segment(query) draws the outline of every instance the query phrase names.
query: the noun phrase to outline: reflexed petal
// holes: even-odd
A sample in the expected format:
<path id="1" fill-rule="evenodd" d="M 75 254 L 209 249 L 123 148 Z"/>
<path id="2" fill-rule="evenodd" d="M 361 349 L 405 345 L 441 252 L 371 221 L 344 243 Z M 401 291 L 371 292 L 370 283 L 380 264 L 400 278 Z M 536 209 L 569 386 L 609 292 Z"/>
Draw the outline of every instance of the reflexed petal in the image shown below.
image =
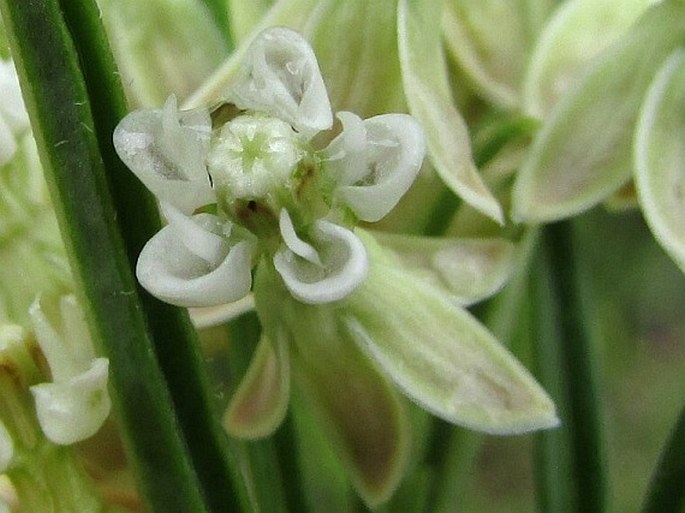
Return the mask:
<path id="1" fill-rule="evenodd" d="M 399 257 L 403 265 L 423 279 L 453 295 L 458 304 L 467 305 L 480 301 L 498 292 L 504 285 L 513 271 L 515 248 L 512 243 L 504 239 L 459 239 L 435 238 L 373 232 L 373 236 L 382 246 L 391 250 Z"/>
<path id="2" fill-rule="evenodd" d="M 0 421 L 0 473 L 5 471 L 12 460 L 14 453 L 14 442 L 2 421 Z"/>
<path id="3" fill-rule="evenodd" d="M 419 171 L 425 155 L 425 143 L 422 129 L 415 119 L 405 114 L 391 114 L 376 116 L 364 121 L 362 126 L 352 113 L 341 113 L 345 130 L 330 145 L 326 152 L 335 159 L 329 162 L 336 179 L 341 181 L 335 192 L 339 200 L 348 206 L 360 220 L 372 222 L 378 221 L 390 211 L 410 187 Z M 361 146 L 362 136 L 365 142 Z"/>
<path id="4" fill-rule="evenodd" d="M 192 250 L 187 247 L 187 233 L 173 224 L 169 224 L 151 238 L 142 250 L 137 263 L 136 272 L 139 282 L 152 294 L 166 302 L 180 306 L 193 307 L 213 306 L 238 300 L 249 293 L 251 286 L 251 272 L 252 243 L 244 239 L 230 246 L 226 245 L 216 264 L 212 264 L 198 256 L 196 247 Z M 220 223 L 218 217 L 208 214 L 201 214 L 191 217 L 196 226 L 198 240 L 211 235 Z"/>
<path id="5" fill-rule="evenodd" d="M 530 63 L 526 76 L 523 93 L 523 107 L 528 115 L 544 119 L 559 99 L 577 83 L 593 58 L 624 33 L 635 20 L 655 0 L 576 0 L 561 3 L 543 30 L 530 57 Z"/>
<path id="6" fill-rule="evenodd" d="M 223 324 L 247 312 L 254 310 L 254 298 L 252 294 L 248 294 L 243 298 L 233 302 L 209 307 L 201 307 L 191 308 L 189 313 L 194 326 L 198 329 L 207 328 Z"/>
<path id="7" fill-rule="evenodd" d="M 286 334 L 282 334 L 273 342 L 263 335 L 256 349 L 249 367 L 230 403 L 223 417 L 223 424 L 230 435 L 247 439 L 256 439 L 271 435 L 278 427 L 286 414 L 290 391 L 290 370 Z"/>
<path id="8" fill-rule="evenodd" d="M 382 254 L 382 249 L 366 236 L 364 240 L 373 259 L 368 278 L 349 298 L 345 312 L 341 314 L 350 336 L 389 376 L 407 396 L 432 413 L 452 423 L 493 434 L 513 434 L 557 426 L 558 422 L 552 401 L 523 366 L 469 313 L 456 305 L 439 289 L 408 274 Z"/>
<path id="9" fill-rule="evenodd" d="M 527 160 L 521 168 L 513 189 L 513 216 L 518 220 L 528 222 L 548 222 L 568 217 L 590 208 L 616 190 L 631 177 L 633 131 L 643 99 L 651 81 L 663 61 L 685 39 L 685 4 L 678 2 L 662 2 L 647 10 L 624 36 L 600 55 L 575 88 L 558 103 L 535 140 Z"/>
<path id="10" fill-rule="evenodd" d="M 205 163 L 205 159 L 208 151 L 211 132 L 211 123 L 208 111 L 204 109 L 178 113 L 175 97 L 171 96 L 162 110 L 138 110 L 127 115 L 119 124 L 115 130 L 113 138 L 116 151 L 122 160 L 157 198 L 173 205 L 185 213 L 190 213 L 198 207 L 215 202 L 214 192 L 211 187 Z"/>
<path id="11" fill-rule="evenodd" d="M 111 408 L 111 403 L 107 389 L 108 369 L 108 360 L 103 357 L 92 361 L 91 367 L 85 372 L 76 376 L 68 381 L 56 383 L 44 383 L 30 387 L 36 402 L 36 409 L 39 422 L 44 433 L 52 442 L 62 445 L 68 445 L 88 438 L 97 432 L 108 416 Z"/>
<path id="12" fill-rule="evenodd" d="M 322 265 L 315 264 L 299 256 L 288 246 L 278 251 L 273 260 L 274 265 L 288 289 L 296 299 L 308 304 L 325 303 L 339 300 L 346 296 L 364 280 L 368 269 L 368 261 L 365 248 L 360 240 L 352 231 L 324 220 L 318 220 L 311 231 L 312 242 L 317 249 Z"/>
<path id="13" fill-rule="evenodd" d="M 430 159 L 445 184 L 474 208 L 501 224 L 503 220 L 503 214 L 500 206 L 479 175 L 473 162 L 467 127 L 451 96 L 446 68 L 443 57 L 440 25 L 443 3 L 439 0 L 426 0 L 416 1 L 400 0 L 398 14 L 399 53 L 404 87 L 411 114 L 417 118 L 425 130 Z"/>
<path id="14" fill-rule="evenodd" d="M 407 414 L 403 403 L 386 378 L 379 374 L 347 335 L 340 321 L 340 312 L 344 311 L 344 304 L 309 306 L 295 301 L 283 287 L 276 282 L 277 278 L 268 266 L 260 266 L 257 272 L 255 294 L 258 314 L 267 333 L 285 326 L 294 345 L 291 349 L 291 362 L 294 387 L 304 395 L 310 410 L 319 420 L 322 427 L 329 436 L 334 448 L 350 475 L 352 482 L 367 503 L 373 506 L 386 500 L 396 488 L 408 464 L 410 431 Z"/>
<path id="15" fill-rule="evenodd" d="M 667 59 L 651 85 L 641 111 L 635 138 L 635 177 L 640 201 L 644 215 L 655 237 L 685 273 L 685 49 L 679 48 Z"/>
<path id="16" fill-rule="evenodd" d="M 297 32 L 281 27 L 266 29 L 253 41 L 245 59 L 242 75 L 235 87 L 231 88 L 227 98 L 239 107 L 266 112 L 282 119 L 307 136 L 313 136 L 319 131 L 330 128 L 332 124 L 332 113 L 327 93 L 316 58 L 309 44 Z"/>

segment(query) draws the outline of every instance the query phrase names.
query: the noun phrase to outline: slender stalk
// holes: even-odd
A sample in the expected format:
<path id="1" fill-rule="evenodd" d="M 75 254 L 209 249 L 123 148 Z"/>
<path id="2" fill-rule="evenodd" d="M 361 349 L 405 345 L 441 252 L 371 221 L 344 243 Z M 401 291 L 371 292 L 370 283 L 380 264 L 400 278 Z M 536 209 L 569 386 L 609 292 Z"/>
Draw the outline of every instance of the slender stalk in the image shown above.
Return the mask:
<path id="1" fill-rule="evenodd" d="M 573 510 L 585 513 L 600 513 L 607 510 L 607 485 L 603 434 L 593 347 L 590 333 L 588 295 L 582 279 L 582 270 L 576 254 L 572 229 L 567 221 L 546 226 L 543 237 L 544 250 L 548 256 L 550 273 L 546 283 L 539 283 L 539 294 L 548 294 L 546 305 L 536 303 L 535 308 L 547 308 L 556 304 L 556 310 L 543 310 L 538 317 L 540 334 L 546 338 L 553 337 L 557 339 L 558 349 L 541 348 L 538 344 L 540 366 L 545 368 L 540 372 L 559 393 L 557 405 L 564 416 L 561 434 L 542 435 L 539 439 L 538 457 L 546 470 L 555 473 L 540 479 L 542 502 L 551 501 L 561 507 L 569 501 L 563 497 L 571 491 Z M 561 468 L 563 454 L 557 454 L 559 437 L 568 436 L 571 454 L 568 460 L 569 468 Z M 551 489 L 568 476 L 573 481 L 570 490 Z M 554 383 L 553 373 L 560 373 L 562 384 Z"/>
<path id="2" fill-rule="evenodd" d="M 83 305 L 87 312 L 93 336 L 110 359 L 110 377 L 120 420 L 142 492 L 152 511 L 205 512 L 204 499 L 176 420 L 175 410 L 157 361 L 141 310 L 140 301 L 116 220 L 116 212 L 109 193 L 86 86 L 80 67 L 78 54 L 63 19 L 60 6 L 56 0 L 0 0 L 0 8 L 10 42 L 44 169 Z"/>
<path id="3" fill-rule="evenodd" d="M 554 289 L 554 285 L 548 249 L 543 246 L 539 251 L 531 271 L 529 312 L 531 339 L 535 364 L 536 377 L 555 402 L 558 412 L 563 424 L 561 428 L 542 432 L 536 435 L 534 452 L 536 487 L 536 496 L 539 512 L 568 513 L 575 510 L 574 497 L 578 494 L 572 474 L 572 465 L 570 449 L 571 443 L 567 426 L 568 416 L 566 394 L 563 377 L 559 371 L 563 366 L 560 329 L 558 321 L 560 305 Z"/>
<path id="4" fill-rule="evenodd" d="M 666 443 L 661 454 L 660 459 L 656 468 L 642 509 L 643 513 L 681 513 L 685 511 L 685 406 L 684 406 L 672 431 L 669 439 Z"/>

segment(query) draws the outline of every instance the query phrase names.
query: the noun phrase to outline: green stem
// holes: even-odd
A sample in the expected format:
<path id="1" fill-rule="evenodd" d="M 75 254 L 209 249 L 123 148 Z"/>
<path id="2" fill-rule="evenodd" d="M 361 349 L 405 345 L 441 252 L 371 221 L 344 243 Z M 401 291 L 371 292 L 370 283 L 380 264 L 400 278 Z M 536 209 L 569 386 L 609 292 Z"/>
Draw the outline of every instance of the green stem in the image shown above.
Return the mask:
<path id="1" fill-rule="evenodd" d="M 667 442 L 664 447 L 650 485 L 642 511 L 646 513 L 681 513 L 685 511 L 685 406 L 684 406 Z"/>
<path id="2" fill-rule="evenodd" d="M 241 502 L 246 505 L 246 491 L 243 487 L 240 471 L 229 451 L 227 439 L 214 408 L 204 362 L 194 329 L 185 310 L 165 304 L 139 289 L 142 305 L 159 363 L 170 391 L 177 417 L 205 498 L 210 511 L 241 511 Z M 117 222 L 121 228 L 130 266 L 134 266 L 141 248 L 161 227 L 155 201 L 152 196 L 118 158 L 113 147 L 112 134 L 116 126 L 128 111 L 125 96 L 99 16 L 98 8 L 94 1 L 61 0 L 65 20 L 75 42 L 91 100 L 97 137 L 117 215 Z"/>
<path id="3" fill-rule="evenodd" d="M 560 342 L 561 338 L 558 320 L 560 305 L 554 289 L 554 284 L 550 266 L 549 252 L 542 246 L 532 269 L 530 284 L 530 299 L 529 312 L 531 328 L 531 339 L 535 364 L 536 376 L 542 386 L 550 395 L 557 406 L 558 414 L 564 423 L 561 429 L 544 431 L 536 435 L 534 454 L 536 486 L 536 497 L 539 511 L 558 513 L 570 513 L 575 508 L 572 499 L 578 492 L 573 488 L 575 483 L 572 474 L 569 431 L 565 428 L 568 415 L 563 379 L 559 369 L 563 368 L 563 356 Z"/>
<path id="4" fill-rule="evenodd" d="M 557 505 L 564 510 L 570 502 L 572 512 L 601 513 L 607 510 L 607 486 L 603 434 L 597 386 L 596 365 L 590 331 L 588 296 L 577 255 L 571 226 L 566 221 L 547 226 L 544 230 L 543 252 L 548 260 L 549 275 L 537 281 L 537 300 L 535 308 L 542 308 L 537 317 L 539 335 L 545 339 L 538 342 L 538 359 L 543 385 L 548 385 L 559 395 L 555 398 L 562 417 L 562 428 L 558 433 L 541 435 L 537 449 L 538 460 L 549 474 L 540 478 L 541 504 L 545 507 Z M 565 458 L 563 451 L 564 438 L 569 442 L 570 458 Z M 568 489 L 555 487 L 568 478 L 573 482 Z"/>
<path id="5" fill-rule="evenodd" d="M 56 0 L 0 0 L 0 8 L 10 42 L 44 169 L 83 304 L 87 312 L 93 337 L 103 348 L 110 360 L 110 377 L 120 421 L 139 480 L 141 491 L 153 511 L 205 512 L 204 499 L 176 420 L 176 413 L 164 379 L 156 360 L 127 256 L 116 220 L 117 216 L 109 193 L 86 86 L 79 65 L 79 56 L 63 20 L 60 6 Z"/>

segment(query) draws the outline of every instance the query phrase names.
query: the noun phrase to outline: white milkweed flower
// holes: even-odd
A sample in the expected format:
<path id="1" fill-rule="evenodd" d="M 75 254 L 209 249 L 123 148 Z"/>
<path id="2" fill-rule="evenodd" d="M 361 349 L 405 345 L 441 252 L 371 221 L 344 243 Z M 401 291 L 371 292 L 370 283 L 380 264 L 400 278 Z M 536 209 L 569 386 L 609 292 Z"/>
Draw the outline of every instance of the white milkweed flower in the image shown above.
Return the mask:
<path id="1" fill-rule="evenodd" d="M 161 300 L 184 307 L 208 307 L 239 301 L 252 291 L 263 334 L 248 370 L 232 398 L 223 420 L 230 434 L 254 439 L 269 435 L 278 427 L 287 409 L 291 376 L 329 431 L 357 489 L 370 505 L 388 499 L 408 463 L 409 418 L 390 380 L 417 403 L 446 420 L 493 433 L 514 433 L 557 425 L 554 406 L 528 373 L 485 329 L 463 309 L 439 279 L 427 280 L 435 259 L 443 271 L 451 266 L 437 257 L 453 255 L 449 240 L 426 243 L 433 257 L 417 261 L 381 248 L 371 235 L 353 227 L 359 221 L 374 223 L 385 216 L 411 186 L 426 155 L 423 131 L 415 119 L 405 114 L 385 114 L 363 120 L 351 112 L 337 113 L 343 130 L 323 148 L 320 133 L 333 128 L 333 113 L 312 47 L 298 34 L 286 28 L 269 28 L 257 36 L 248 49 L 239 78 L 216 107 L 179 112 L 173 95 L 161 109 L 130 112 L 114 131 L 114 145 L 120 157 L 159 201 L 168 222 L 142 249 L 135 272 L 142 285 Z M 425 244 L 415 239 L 391 242 L 402 253 Z"/>
<path id="2" fill-rule="evenodd" d="M 68 445 L 88 438 L 96 433 L 109 415 L 111 408 L 111 402 L 107 388 L 109 359 L 95 356 L 94 350 L 83 315 L 74 296 L 64 296 L 60 299 L 59 306 L 61 321 L 61 330 L 53 325 L 44 314 L 38 299 L 30 308 L 30 314 L 37 341 L 49 365 L 53 381 L 34 385 L 30 387 L 36 403 L 36 412 L 41 428 L 48 439 L 58 445 Z"/>

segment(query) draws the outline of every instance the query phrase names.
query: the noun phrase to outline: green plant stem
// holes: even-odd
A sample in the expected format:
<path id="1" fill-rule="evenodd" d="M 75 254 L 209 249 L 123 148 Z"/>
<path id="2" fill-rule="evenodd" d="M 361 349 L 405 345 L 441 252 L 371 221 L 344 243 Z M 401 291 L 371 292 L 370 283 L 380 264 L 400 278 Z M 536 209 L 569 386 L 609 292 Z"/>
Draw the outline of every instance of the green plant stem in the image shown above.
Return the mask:
<path id="1" fill-rule="evenodd" d="M 558 319 L 560 305 L 555 293 L 549 255 L 545 247 L 541 247 L 533 265 L 530 281 L 530 303 L 527 310 L 530 318 L 530 336 L 534 357 L 536 377 L 555 402 L 558 414 L 563 423 L 562 428 L 541 432 L 536 435 L 534 453 L 536 488 L 536 496 L 539 512 L 569 513 L 575 509 L 573 498 L 577 492 L 574 488 L 575 483 L 572 474 L 569 433 L 565 424 L 568 417 L 564 381 L 559 371 L 563 366 L 563 355 L 561 349 Z"/>
<path id="2" fill-rule="evenodd" d="M 544 227 L 542 255 L 548 263 L 537 267 L 541 275 L 534 282 L 535 302 L 532 308 L 540 310 L 533 315 L 537 323 L 539 376 L 553 394 L 562 419 L 562 426 L 559 432 L 539 435 L 537 448 L 537 457 L 545 473 L 538 481 L 542 511 L 576 511 L 584 513 L 601 513 L 607 510 L 607 485 L 603 434 L 597 383 L 596 364 L 590 329 L 588 295 L 575 248 L 574 236 L 570 222 L 561 222 Z M 568 459 L 563 451 L 567 440 L 570 453 Z M 560 510 L 548 509 L 554 506 Z"/>
<path id="3" fill-rule="evenodd" d="M 122 238 L 116 221 L 117 215 L 110 196 L 97 138 L 87 90 L 79 64 L 79 56 L 64 22 L 57 0 L 0 0 L 0 7 L 14 57 L 41 158 L 80 295 L 94 337 L 110 359 L 110 379 L 119 416 L 134 467 L 139 477 L 140 490 L 152 511 L 205 512 L 204 499 L 176 419 L 175 410 L 164 379 L 156 360 Z"/>
<path id="4" fill-rule="evenodd" d="M 185 310 L 162 303 L 143 290 L 139 289 L 144 314 L 151 333 L 157 357 L 171 394 L 177 416 L 207 503 L 212 512 L 239 511 L 247 504 L 246 492 L 243 488 L 241 475 L 234 458 L 230 453 L 227 439 L 213 406 L 205 366 L 196 335 Z M 125 97 L 99 15 L 98 7 L 93 0 L 61 0 L 65 19 L 76 45 L 93 107 L 95 129 L 117 215 L 117 222 L 121 228 L 130 266 L 134 267 L 141 248 L 161 227 L 156 205 L 152 196 L 118 158 L 113 147 L 112 134 L 116 126 L 128 111 Z"/>
<path id="5" fill-rule="evenodd" d="M 668 440 L 663 449 L 648 490 L 643 507 L 643 513 L 685 513 L 685 405 L 681 411 Z"/>

